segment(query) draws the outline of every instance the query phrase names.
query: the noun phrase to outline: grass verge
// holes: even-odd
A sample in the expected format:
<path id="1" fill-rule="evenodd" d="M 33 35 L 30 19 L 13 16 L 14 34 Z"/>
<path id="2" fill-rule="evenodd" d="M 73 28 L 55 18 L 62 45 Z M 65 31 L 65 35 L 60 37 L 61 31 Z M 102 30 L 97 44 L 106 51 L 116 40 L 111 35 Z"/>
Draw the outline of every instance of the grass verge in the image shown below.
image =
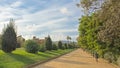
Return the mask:
<path id="1" fill-rule="evenodd" d="M 55 50 L 43 52 L 38 52 L 38 54 L 27 53 L 24 49 L 20 48 L 17 49 L 11 53 L 4 53 L 4 52 L 0 50 L 0 68 L 23 68 L 29 65 L 33 64 L 37 62 L 41 62 L 55 57 L 58 56 L 59 56 L 66 53 L 73 51 L 73 49 L 59 50 Z"/>

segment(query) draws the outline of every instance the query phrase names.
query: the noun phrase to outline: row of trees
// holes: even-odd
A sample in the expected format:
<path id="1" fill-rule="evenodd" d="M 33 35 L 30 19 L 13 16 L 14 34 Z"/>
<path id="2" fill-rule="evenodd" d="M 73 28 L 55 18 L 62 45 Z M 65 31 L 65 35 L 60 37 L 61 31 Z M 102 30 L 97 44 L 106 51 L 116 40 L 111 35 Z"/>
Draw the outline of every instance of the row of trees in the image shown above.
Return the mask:
<path id="1" fill-rule="evenodd" d="M 45 38 L 45 43 L 41 44 L 40 44 L 34 40 L 27 40 L 24 45 L 25 48 L 27 52 L 32 53 L 37 53 L 38 51 L 43 52 L 47 51 L 48 50 L 53 50 L 64 49 L 62 50 L 66 49 L 70 49 L 77 48 L 77 45 L 74 43 L 69 43 L 71 44 L 64 43 L 64 44 L 60 41 L 56 44 L 52 42 L 51 38 L 49 37 L 51 36 L 49 36 Z"/>
<path id="2" fill-rule="evenodd" d="M 43 52 L 47 50 L 51 50 L 64 49 L 69 49 L 76 48 L 77 47 L 75 43 L 71 44 L 70 42 L 64 44 L 60 41 L 56 44 L 52 42 L 51 38 L 49 37 L 51 36 L 49 36 L 45 38 L 45 42 L 42 44 L 41 44 L 34 40 L 26 40 L 25 42 L 25 39 L 20 36 L 17 38 L 17 34 L 16 27 L 14 23 L 14 20 L 12 19 L 10 19 L 10 23 L 9 23 L 4 27 L 3 32 L 1 38 L 0 36 L 1 40 L 0 38 L 1 42 L 0 41 L 1 45 L 1 48 L 4 52 L 9 53 L 10 53 L 16 49 L 16 48 L 20 48 L 21 46 L 22 45 L 23 45 L 24 48 L 25 46 L 25 50 L 28 52 L 33 53 L 37 53 L 38 51 L 42 51 Z M 71 40 L 71 37 L 68 36 L 67 39 L 68 41 Z M 22 44 L 20 43 L 22 42 Z M 23 43 L 24 41 L 24 44 Z"/>
<path id="3" fill-rule="evenodd" d="M 115 63 L 120 64 L 120 58 L 119 60 L 120 52 L 120 18 L 119 20 L 120 16 L 120 10 L 119 8 L 120 4 L 120 0 L 114 0 L 116 1 L 112 0 L 81 0 L 81 3 L 76 5 L 81 6 L 85 9 L 85 13 L 87 13 L 80 19 L 78 20 L 80 21 L 79 28 L 79 35 L 78 42 L 79 44 L 82 48 L 87 50 L 91 52 L 91 53 L 94 52 L 98 52 L 99 56 L 104 58 L 108 60 L 110 61 L 108 62 L 112 62 Z"/>
<path id="4" fill-rule="evenodd" d="M 42 51 L 43 52 L 47 50 L 53 50 L 64 49 L 62 50 L 67 49 L 69 49 L 78 48 L 77 44 L 73 42 L 74 43 L 70 42 L 72 43 L 62 43 L 62 41 L 58 41 L 56 44 L 56 42 L 52 42 L 51 38 L 50 37 L 49 35 L 46 39 L 45 43 L 40 45 L 40 47 L 39 51 Z"/>

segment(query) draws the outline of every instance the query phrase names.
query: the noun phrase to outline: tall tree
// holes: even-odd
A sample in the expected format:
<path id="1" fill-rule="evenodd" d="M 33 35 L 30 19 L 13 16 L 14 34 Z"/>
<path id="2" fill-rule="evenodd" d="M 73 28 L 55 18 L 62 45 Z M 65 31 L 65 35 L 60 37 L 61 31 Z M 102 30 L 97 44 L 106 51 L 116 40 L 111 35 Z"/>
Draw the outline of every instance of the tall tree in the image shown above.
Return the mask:
<path id="1" fill-rule="evenodd" d="M 58 41 L 58 48 L 61 49 L 62 49 L 62 42 L 60 41 Z"/>
<path id="2" fill-rule="evenodd" d="M 66 38 L 68 41 L 68 45 L 69 43 L 69 42 L 71 39 L 70 35 L 69 37 L 68 35 Z"/>
<path id="3" fill-rule="evenodd" d="M 119 50 L 120 52 L 120 18 L 119 20 L 120 16 L 120 8 L 119 10 L 120 6 L 119 8 L 120 4 L 120 0 L 114 0 L 116 1 L 112 0 L 81 0 L 81 6 L 85 9 L 83 10 L 87 10 L 89 13 L 86 15 L 84 16 L 88 16 L 87 19 L 89 20 L 89 16 L 94 13 L 95 14 L 93 19 L 97 20 L 92 22 L 94 23 L 93 24 L 97 21 L 99 22 L 99 24 L 98 22 L 99 26 L 97 26 L 97 31 L 94 32 L 94 28 L 92 32 L 92 30 L 89 25 L 92 21 L 88 21 L 83 20 L 83 17 L 82 20 L 81 22 L 80 21 L 80 25 L 79 29 L 80 33 L 79 40 L 79 42 L 82 46 L 81 42 L 85 44 L 84 45 L 90 46 L 91 48 L 90 44 L 93 43 L 93 45 L 100 44 L 100 46 L 99 47 L 95 46 L 91 47 L 94 49 L 98 49 L 96 50 L 99 51 L 101 53 L 105 53 L 107 54 L 107 52 L 111 52 L 114 56 L 114 59 L 116 59 L 116 55 L 117 57 L 120 53 Z M 92 36 L 91 33 L 96 33 L 93 37 L 95 37 L 96 41 L 96 43 L 94 43 L 94 41 L 90 43 L 88 41 L 93 38 L 89 37 Z M 83 24 L 81 23 L 82 21 L 83 22 L 85 23 Z M 89 29 L 89 30 L 87 29 L 88 27 Z M 110 56 L 112 55 L 107 55 L 109 56 Z M 81 26 L 82 25 L 84 26 Z M 81 29 L 82 28 L 84 29 Z"/>
<path id="4" fill-rule="evenodd" d="M 13 19 L 10 19 L 9 25 L 8 23 L 6 27 L 4 27 L 2 37 L 2 50 L 5 52 L 10 53 L 14 50 L 16 49 L 17 41 L 16 33 L 15 24 Z"/>
<path id="5" fill-rule="evenodd" d="M 49 35 L 48 34 L 48 38 L 47 36 L 45 40 L 45 45 L 47 50 L 52 50 L 53 45 L 52 47 L 52 41 Z"/>

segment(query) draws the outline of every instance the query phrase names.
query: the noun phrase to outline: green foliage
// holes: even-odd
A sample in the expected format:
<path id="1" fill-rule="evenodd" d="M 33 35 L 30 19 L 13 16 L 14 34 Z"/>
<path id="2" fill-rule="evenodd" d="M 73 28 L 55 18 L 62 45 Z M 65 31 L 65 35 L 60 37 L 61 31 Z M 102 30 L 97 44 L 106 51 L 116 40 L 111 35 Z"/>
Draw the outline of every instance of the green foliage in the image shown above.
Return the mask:
<path id="1" fill-rule="evenodd" d="M 58 48 L 61 49 L 62 49 L 62 45 L 63 45 L 61 41 L 58 41 Z"/>
<path id="2" fill-rule="evenodd" d="M 64 51 L 65 47 L 63 44 L 61 49 L 63 49 Z"/>
<path id="3" fill-rule="evenodd" d="M 70 44 L 68 44 L 68 48 L 71 49 L 74 47 Z"/>
<path id="4" fill-rule="evenodd" d="M 53 50 L 58 50 L 58 46 L 55 44 L 53 44 Z"/>
<path id="5" fill-rule="evenodd" d="M 114 62 L 116 58 L 114 54 L 111 52 L 107 52 L 104 54 L 104 58 L 110 62 L 110 63 Z"/>
<path id="6" fill-rule="evenodd" d="M 45 45 L 47 50 L 52 50 L 52 41 L 50 37 L 51 36 L 48 36 L 45 41 Z"/>
<path id="7" fill-rule="evenodd" d="M 114 1 L 112 0 L 108 0 L 110 1 L 106 0 L 102 1 L 98 0 L 81 0 L 81 4 L 84 9 L 85 10 L 90 13 L 85 16 L 83 16 L 80 20 L 79 31 L 79 35 L 78 42 L 80 46 L 81 47 L 88 50 L 93 51 L 97 51 L 101 57 L 106 57 L 104 58 L 110 61 L 108 62 L 115 62 L 117 58 L 118 55 L 120 55 L 120 18 L 119 20 L 120 16 L 120 12 L 119 14 L 120 9 L 117 8 L 120 6 L 119 0 Z M 91 12 L 91 10 L 94 10 L 94 12 Z M 98 8 L 97 10 L 94 8 Z M 92 14 L 93 13 L 95 14 Z"/>
<path id="8" fill-rule="evenodd" d="M 66 50 L 67 49 L 68 49 L 67 43 L 64 44 Z"/>
<path id="9" fill-rule="evenodd" d="M 39 50 L 39 44 L 32 40 L 27 40 L 25 43 L 25 50 L 30 53 L 37 53 Z"/>
<path id="10" fill-rule="evenodd" d="M 0 34 L 0 50 L 1 48 L 2 43 L 1 45 L 2 42 L 2 38 Z"/>
<path id="11" fill-rule="evenodd" d="M 39 51 L 41 52 L 45 52 L 46 50 L 46 49 L 45 45 L 40 45 L 40 47 Z"/>
<path id="12" fill-rule="evenodd" d="M 67 40 L 71 40 L 71 37 L 69 36 L 67 36 Z"/>
<path id="13" fill-rule="evenodd" d="M 2 36 L 2 40 L 1 44 L 2 42 L 2 47 L 1 47 L 4 52 L 10 53 L 14 50 L 16 49 L 17 41 L 16 35 L 15 26 L 13 19 L 11 19 L 9 25 L 8 23 L 7 27 L 4 27 Z"/>
<path id="14" fill-rule="evenodd" d="M 93 14 L 89 16 L 83 16 L 80 20 L 79 31 L 79 35 L 78 44 L 79 44 L 81 48 L 83 48 L 87 50 L 95 51 L 99 51 L 101 48 L 100 49 L 101 45 L 99 43 L 97 36 L 98 35 L 99 27 L 100 25 L 101 27 L 101 22 L 98 22 L 100 21 L 96 18 L 97 14 Z"/>
<path id="15" fill-rule="evenodd" d="M 117 63 L 120 67 L 120 55 L 117 60 Z"/>

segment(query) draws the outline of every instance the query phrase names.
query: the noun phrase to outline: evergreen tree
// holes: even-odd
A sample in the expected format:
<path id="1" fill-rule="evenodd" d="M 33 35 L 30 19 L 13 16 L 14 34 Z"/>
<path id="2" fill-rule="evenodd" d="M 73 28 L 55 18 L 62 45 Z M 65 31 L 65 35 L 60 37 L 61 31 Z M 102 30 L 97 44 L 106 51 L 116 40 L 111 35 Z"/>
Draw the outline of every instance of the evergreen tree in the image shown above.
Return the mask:
<path id="1" fill-rule="evenodd" d="M 57 50 L 58 48 L 56 44 L 53 44 L 53 50 Z"/>
<path id="2" fill-rule="evenodd" d="M 16 49 L 17 41 L 16 33 L 15 26 L 13 19 L 10 19 L 10 23 L 6 26 L 8 27 L 4 27 L 2 37 L 2 50 L 5 52 L 10 53 L 14 50 Z"/>
<path id="3" fill-rule="evenodd" d="M 67 43 L 64 44 L 66 50 L 67 48 L 68 50 L 68 46 Z"/>
<path id="4" fill-rule="evenodd" d="M 52 50 L 52 41 L 49 35 L 45 40 L 45 45 L 47 50 Z"/>
<path id="5" fill-rule="evenodd" d="M 61 49 L 62 49 L 62 42 L 60 41 L 58 41 L 58 48 Z"/>

